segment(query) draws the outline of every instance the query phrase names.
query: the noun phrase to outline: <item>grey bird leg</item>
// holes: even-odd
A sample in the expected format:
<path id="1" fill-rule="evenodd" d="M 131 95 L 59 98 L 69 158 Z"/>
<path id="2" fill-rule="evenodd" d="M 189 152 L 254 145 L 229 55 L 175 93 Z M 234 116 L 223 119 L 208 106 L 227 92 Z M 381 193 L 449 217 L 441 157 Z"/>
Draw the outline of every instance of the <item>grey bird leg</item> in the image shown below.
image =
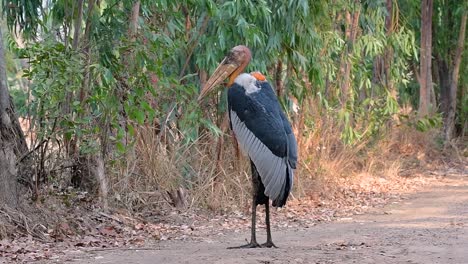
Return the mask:
<path id="1" fill-rule="evenodd" d="M 269 203 L 268 201 L 265 205 L 265 212 L 266 214 L 265 219 L 267 231 L 267 239 L 266 243 L 262 244 L 262 247 L 266 247 L 270 248 L 272 247 L 277 248 L 277 247 L 272 241 L 271 231 L 270 226 L 270 216 Z"/>
<path id="2" fill-rule="evenodd" d="M 233 247 L 228 247 L 228 249 L 232 249 L 249 248 L 255 248 L 262 247 L 261 245 L 257 243 L 256 238 L 256 195 L 254 194 L 252 202 L 252 216 L 251 235 L 251 242 L 245 245 Z"/>
<path id="3" fill-rule="evenodd" d="M 257 203 L 256 203 L 258 187 L 258 183 L 256 177 L 259 177 L 256 173 L 256 169 L 254 167 L 253 163 L 251 163 L 252 172 L 252 176 L 253 180 L 252 181 L 253 185 L 253 189 L 252 210 L 252 216 L 251 221 L 252 219 L 251 228 L 251 242 L 245 245 L 234 247 L 228 247 L 228 249 L 250 248 L 257 248 L 262 247 L 261 245 L 257 243 L 256 236 L 256 211 Z"/>

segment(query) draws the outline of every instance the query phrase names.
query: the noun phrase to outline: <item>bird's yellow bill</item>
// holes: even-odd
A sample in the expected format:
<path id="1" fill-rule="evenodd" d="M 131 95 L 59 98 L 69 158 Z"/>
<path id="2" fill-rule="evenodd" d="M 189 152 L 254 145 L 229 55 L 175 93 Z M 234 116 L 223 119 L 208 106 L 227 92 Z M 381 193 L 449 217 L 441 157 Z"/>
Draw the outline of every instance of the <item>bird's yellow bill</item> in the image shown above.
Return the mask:
<path id="1" fill-rule="evenodd" d="M 219 84 L 222 82 L 232 74 L 239 66 L 235 64 L 231 63 L 227 63 L 227 58 L 225 58 L 218 66 L 214 72 L 208 80 L 203 88 L 200 93 L 198 100 L 202 99 Z"/>

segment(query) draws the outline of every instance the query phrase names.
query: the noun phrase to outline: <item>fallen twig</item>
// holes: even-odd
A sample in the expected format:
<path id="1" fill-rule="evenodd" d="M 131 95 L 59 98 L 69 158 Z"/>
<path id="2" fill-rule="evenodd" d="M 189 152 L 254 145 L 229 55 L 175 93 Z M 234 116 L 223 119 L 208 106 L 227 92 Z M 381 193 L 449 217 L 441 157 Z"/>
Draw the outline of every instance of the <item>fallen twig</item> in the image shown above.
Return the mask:
<path id="1" fill-rule="evenodd" d="M 48 138 L 43 140 L 40 143 L 31 150 L 24 154 L 17 160 L 16 165 L 20 163 L 27 157 L 34 152 L 46 142 L 50 139 Z"/>
<path id="2" fill-rule="evenodd" d="M 99 212 L 99 215 L 103 216 L 107 218 L 115 221 L 119 223 L 119 224 L 123 224 L 123 221 L 114 216 L 110 215 L 107 214 L 103 212 Z"/>

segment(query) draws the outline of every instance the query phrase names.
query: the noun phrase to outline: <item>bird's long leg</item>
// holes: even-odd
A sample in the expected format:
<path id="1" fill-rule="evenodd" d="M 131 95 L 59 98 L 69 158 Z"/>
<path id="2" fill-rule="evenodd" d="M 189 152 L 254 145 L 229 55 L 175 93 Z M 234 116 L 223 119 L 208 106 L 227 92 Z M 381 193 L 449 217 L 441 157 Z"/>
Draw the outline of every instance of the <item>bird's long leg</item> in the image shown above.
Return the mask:
<path id="1" fill-rule="evenodd" d="M 266 243 L 262 244 L 262 247 L 266 247 L 270 248 L 272 247 L 277 248 L 277 247 L 272 241 L 271 231 L 270 226 L 270 216 L 269 203 L 268 201 L 265 205 L 265 214 L 266 214 L 265 218 L 267 233 L 267 239 Z"/>
<path id="2" fill-rule="evenodd" d="M 256 194 L 253 195 L 252 204 L 252 209 L 251 228 L 251 239 L 250 243 L 245 246 L 247 247 L 260 247 L 256 240 L 256 210 L 257 206 L 256 201 Z"/>
<path id="3" fill-rule="evenodd" d="M 251 222 L 252 220 L 251 231 L 251 239 L 250 243 L 240 246 L 232 247 L 228 247 L 228 249 L 250 248 L 254 248 L 261 247 L 261 245 L 257 243 L 256 238 L 256 206 L 257 208 L 256 201 L 256 196 L 254 193 L 252 203 L 252 215 Z"/>
<path id="4" fill-rule="evenodd" d="M 245 245 L 234 247 L 228 247 L 228 249 L 250 248 L 254 248 L 261 247 L 261 245 L 257 243 L 256 236 L 256 209 L 257 205 L 256 200 L 257 200 L 258 182 L 256 177 L 259 177 L 258 173 L 255 168 L 253 163 L 251 163 L 253 182 L 253 195 L 252 204 L 251 233 L 251 242 Z"/>

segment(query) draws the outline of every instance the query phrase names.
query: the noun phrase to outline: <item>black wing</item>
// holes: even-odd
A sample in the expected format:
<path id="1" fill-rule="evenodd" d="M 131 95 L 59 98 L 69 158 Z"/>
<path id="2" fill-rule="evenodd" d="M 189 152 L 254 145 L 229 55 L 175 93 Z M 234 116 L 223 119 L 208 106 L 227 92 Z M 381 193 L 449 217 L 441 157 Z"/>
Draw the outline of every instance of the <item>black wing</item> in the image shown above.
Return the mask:
<path id="1" fill-rule="evenodd" d="M 228 95 L 229 111 L 231 126 L 241 147 L 248 155 L 255 165 L 259 173 L 265 188 L 265 194 L 273 200 L 281 200 L 286 199 L 287 195 L 292 187 L 293 175 L 293 170 L 296 166 L 297 156 L 297 144 L 290 125 L 284 114 L 272 89 L 268 82 L 255 81 L 255 85 L 259 88 L 258 91 L 247 94 L 245 88 L 235 83 L 229 90 Z"/>

